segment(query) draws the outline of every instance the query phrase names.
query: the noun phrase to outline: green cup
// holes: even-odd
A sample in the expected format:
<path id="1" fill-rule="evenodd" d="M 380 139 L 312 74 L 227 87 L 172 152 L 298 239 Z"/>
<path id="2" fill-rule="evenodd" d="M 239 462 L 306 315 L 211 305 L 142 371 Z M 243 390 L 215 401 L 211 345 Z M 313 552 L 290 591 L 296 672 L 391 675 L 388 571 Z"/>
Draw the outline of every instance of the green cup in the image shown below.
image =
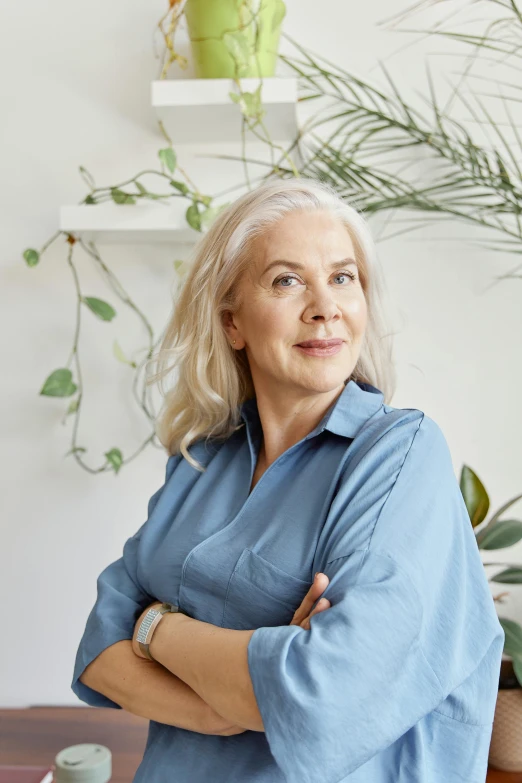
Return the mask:
<path id="1" fill-rule="evenodd" d="M 110 751 L 107 747 L 97 744 L 86 743 L 68 747 L 60 751 L 55 758 L 55 769 L 53 773 L 53 783 L 109 783 L 112 773 L 112 756 Z"/>

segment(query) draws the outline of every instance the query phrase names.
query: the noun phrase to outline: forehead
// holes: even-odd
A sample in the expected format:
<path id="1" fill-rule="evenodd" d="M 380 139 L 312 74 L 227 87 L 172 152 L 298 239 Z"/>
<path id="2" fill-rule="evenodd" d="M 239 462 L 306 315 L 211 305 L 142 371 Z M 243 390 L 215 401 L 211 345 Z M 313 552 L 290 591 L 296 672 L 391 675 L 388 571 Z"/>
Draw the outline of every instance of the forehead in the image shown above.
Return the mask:
<path id="1" fill-rule="evenodd" d="M 253 256 L 257 267 L 279 258 L 291 261 L 314 263 L 330 263 L 348 256 L 354 257 L 354 247 L 348 230 L 338 218 L 325 211 L 310 212 L 296 211 L 289 214 L 276 223 L 267 228 L 255 241 Z"/>

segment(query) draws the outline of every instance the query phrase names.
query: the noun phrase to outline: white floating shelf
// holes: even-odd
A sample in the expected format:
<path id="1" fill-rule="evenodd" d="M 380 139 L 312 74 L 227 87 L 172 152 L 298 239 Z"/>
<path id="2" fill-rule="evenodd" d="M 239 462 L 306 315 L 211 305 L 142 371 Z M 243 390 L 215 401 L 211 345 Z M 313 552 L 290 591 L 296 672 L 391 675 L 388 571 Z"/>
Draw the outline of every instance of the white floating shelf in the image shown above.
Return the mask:
<path id="1" fill-rule="evenodd" d="M 230 98 L 229 92 L 240 94 L 233 79 L 174 79 L 153 81 L 151 93 L 152 105 L 156 110 L 174 144 L 232 143 L 241 141 L 242 116 L 240 106 Z M 265 77 L 261 80 L 257 78 L 239 79 L 243 92 L 254 92 L 261 83 L 261 105 L 265 111 L 263 121 L 273 141 L 291 141 L 297 135 L 297 77 Z M 260 142 L 253 133 L 247 131 L 244 138 L 248 141 Z M 263 130 L 258 125 L 256 130 L 264 137 Z"/>
<path id="2" fill-rule="evenodd" d="M 184 199 L 179 199 L 181 206 L 176 201 L 171 204 L 139 202 L 134 205 L 120 205 L 110 202 L 93 205 L 82 205 L 62 206 L 60 210 L 60 230 L 81 236 L 86 241 L 99 241 L 113 243 L 167 242 L 174 244 L 194 244 L 203 234 L 191 228 L 186 222 L 185 211 L 189 203 Z"/>

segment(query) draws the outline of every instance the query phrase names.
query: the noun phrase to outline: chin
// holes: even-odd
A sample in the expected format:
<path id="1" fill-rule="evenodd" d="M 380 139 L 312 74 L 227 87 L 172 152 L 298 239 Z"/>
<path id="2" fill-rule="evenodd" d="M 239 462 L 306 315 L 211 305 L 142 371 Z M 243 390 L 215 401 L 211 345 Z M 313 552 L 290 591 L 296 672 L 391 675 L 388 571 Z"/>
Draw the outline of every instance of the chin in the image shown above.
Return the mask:
<path id="1" fill-rule="evenodd" d="M 343 386 L 350 373 L 344 369 L 341 371 L 326 373 L 316 373 L 306 378 L 302 377 L 298 384 L 308 389 L 319 393 L 324 392 L 330 392 Z"/>

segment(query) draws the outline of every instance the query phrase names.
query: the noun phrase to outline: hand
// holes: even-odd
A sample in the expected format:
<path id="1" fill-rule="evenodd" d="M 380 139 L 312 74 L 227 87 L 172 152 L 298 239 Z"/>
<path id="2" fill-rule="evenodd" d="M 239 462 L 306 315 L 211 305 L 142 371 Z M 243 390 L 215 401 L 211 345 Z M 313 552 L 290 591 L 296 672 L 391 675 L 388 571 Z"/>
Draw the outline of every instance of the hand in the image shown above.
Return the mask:
<path id="1" fill-rule="evenodd" d="M 329 579 L 325 573 L 318 573 L 315 578 L 313 584 L 304 598 L 301 604 L 295 612 L 292 620 L 289 625 L 298 625 L 305 630 L 310 630 L 310 617 L 330 607 L 331 605 L 328 599 L 323 598 L 318 603 L 314 609 L 310 611 L 313 605 L 326 589 L 329 583 Z M 239 726 L 231 725 L 222 729 L 217 732 L 220 736 L 228 736 L 242 733 L 247 730 Z"/>
<path id="2" fill-rule="evenodd" d="M 326 589 L 329 583 L 329 579 L 326 574 L 319 572 L 316 576 L 312 585 L 299 607 L 294 614 L 293 618 L 289 625 L 298 625 L 306 630 L 310 630 L 310 617 L 330 607 L 331 605 L 329 600 L 325 598 L 320 599 L 314 609 L 310 611 L 313 605 Z"/>
<path id="3" fill-rule="evenodd" d="M 132 640 L 132 648 L 134 653 L 139 657 L 143 659 L 152 663 L 154 662 L 143 653 L 140 648 L 137 639 L 138 630 L 140 626 L 142 621 L 147 613 L 151 608 L 156 608 L 162 605 L 162 601 L 155 601 L 145 608 L 139 617 L 135 624 Z"/>

